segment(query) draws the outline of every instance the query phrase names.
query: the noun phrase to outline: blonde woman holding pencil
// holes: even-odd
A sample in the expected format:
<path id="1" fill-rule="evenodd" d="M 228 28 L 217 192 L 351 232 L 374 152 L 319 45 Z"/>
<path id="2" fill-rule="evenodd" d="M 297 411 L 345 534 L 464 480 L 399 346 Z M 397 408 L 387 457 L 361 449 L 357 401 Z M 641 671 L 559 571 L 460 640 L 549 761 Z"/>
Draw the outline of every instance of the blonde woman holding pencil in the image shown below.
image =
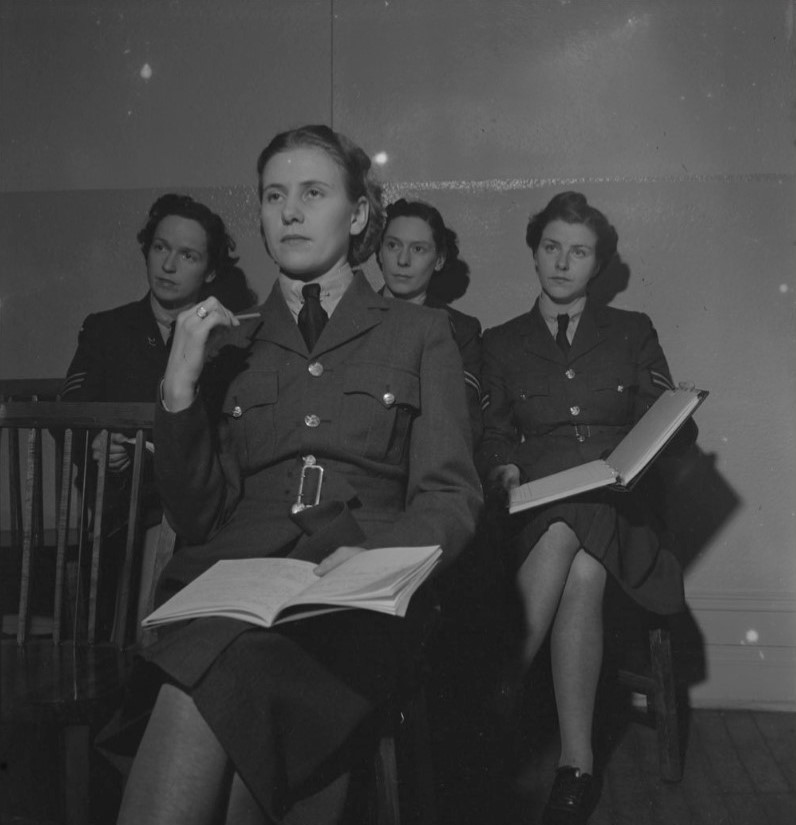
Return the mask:
<path id="1" fill-rule="evenodd" d="M 219 560 L 282 556 L 306 561 L 319 577 L 368 549 L 441 545 L 441 565 L 451 563 L 472 537 L 482 498 L 473 462 L 461 362 L 446 313 L 377 295 L 359 267 L 376 250 L 383 223 L 382 195 L 367 154 L 349 139 L 320 124 L 276 134 L 257 162 L 262 236 L 280 274 L 257 319 L 241 322 L 213 297 L 180 315 L 155 420 L 155 471 L 168 515 L 182 543 L 163 573 L 159 598 L 167 598 Z M 266 629 L 232 619 L 208 617 L 173 627 L 144 653 L 148 663 L 131 693 L 120 737 L 106 737 L 105 746 L 127 755 L 144 728 L 122 802 L 119 825 L 207 825 L 211 823 L 321 825 L 360 820 L 343 819 L 349 777 L 359 758 L 377 745 L 370 724 L 375 709 L 409 682 L 433 607 L 422 589 L 415 594 L 404 619 L 358 609 L 316 616 Z M 225 379 L 218 416 L 206 409 L 209 379 Z M 222 368 L 208 376 L 206 344 L 213 334 Z"/>

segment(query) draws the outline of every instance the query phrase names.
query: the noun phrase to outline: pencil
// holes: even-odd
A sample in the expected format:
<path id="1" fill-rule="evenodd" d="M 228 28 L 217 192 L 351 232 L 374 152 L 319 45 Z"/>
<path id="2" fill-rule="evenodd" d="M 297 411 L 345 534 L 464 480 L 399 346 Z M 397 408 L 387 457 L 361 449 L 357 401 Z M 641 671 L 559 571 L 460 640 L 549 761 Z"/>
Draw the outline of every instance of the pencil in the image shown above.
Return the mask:
<path id="1" fill-rule="evenodd" d="M 234 316 L 238 321 L 252 319 L 261 317 L 261 315 L 259 312 L 238 314 Z"/>

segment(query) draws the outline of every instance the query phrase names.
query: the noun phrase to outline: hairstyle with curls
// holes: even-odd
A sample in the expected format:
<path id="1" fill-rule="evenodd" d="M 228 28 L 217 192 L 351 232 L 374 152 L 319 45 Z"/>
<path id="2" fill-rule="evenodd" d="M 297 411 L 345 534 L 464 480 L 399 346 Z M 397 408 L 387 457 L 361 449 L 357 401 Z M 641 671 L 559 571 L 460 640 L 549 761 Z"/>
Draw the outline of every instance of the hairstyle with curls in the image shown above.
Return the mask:
<path id="1" fill-rule="evenodd" d="M 597 240 L 595 253 L 600 270 L 609 263 L 616 253 L 618 242 L 618 233 L 601 211 L 588 204 L 586 197 L 579 192 L 567 191 L 553 197 L 544 209 L 530 218 L 526 231 L 526 243 L 535 255 L 545 228 L 552 221 L 561 220 L 569 224 L 584 224 L 595 233 Z"/>
<path id="2" fill-rule="evenodd" d="M 381 187 L 372 172 L 370 158 L 360 147 L 344 135 L 334 131 L 326 125 L 305 125 L 276 135 L 260 154 L 257 162 L 258 192 L 261 202 L 263 194 L 263 171 L 269 160 L 278 154 L 296 148 L 316 148 L 326 153 L 341 169 L 347 194 L 353 204 L 364 196 L 369 208 L 368 220 L 363 232 L 351 237 L 348 258 L 350 264 L 355 265 L 363 263 L 371 256 L 378 246 L 384 221 Z"/>
<path id="3" fill-rule="evenodd" d="M 408 200 L 401 198 L 387 206 L 385 222 L 381 237 L 383 241 L 392 220 L 401 217 L 415 217 L 425 221 L 431 230 L 437 255 L 443 255 L 445 259 L 443 266 L 433 273 L 428 285 L 428 293 L 446 302 L 451 300 L 451 292 L 457 292 L 463 278 L 468 280 L 469 267 L 460 258 L 457 232 L 445 225 L 441 214 L 437 208 L 427 202 L 419 200 Z M 381 267 L 380 255 L 377 250 L 377 259 Z"/>
<path id="4" fill-rule="evenodd" d="M 201 225 L 205 233 L 208 262 L 208 271 L 214 272 L 215 276 L 211 281 L 203 284 L 197 299 L 201 300 L 211 295 L 216 296 L 230 311 L 237 312 L 254 305 L 258 296 L 249 288 L 244 272 L 236 265 L 239 258 L 233 254 L 236 246 L 221 217 L 205 205 L 186 195 L 170 193 L 158 198 L 150 208 L 146 223 L 136 236 L 145 259 L 148 255 L 158 226 L 163 219 L 173 215 L 192 220 Z"/>
<path id="5" fill-rule="evenodd" d="M 205 233 L 209 268 L 216 271 L 216 275 L 234 267 L 239 258 L 232 254 L 237 246 L 228 232 L 222 218 L 208 207 L 187 195 L 169 193 L 158 198 L 150 208 L 147 221 L 136 237 L 145 258 L 147 257 L 158 225 L 164 218 L 173 215 L 196 221 L 201 225 Z"/>

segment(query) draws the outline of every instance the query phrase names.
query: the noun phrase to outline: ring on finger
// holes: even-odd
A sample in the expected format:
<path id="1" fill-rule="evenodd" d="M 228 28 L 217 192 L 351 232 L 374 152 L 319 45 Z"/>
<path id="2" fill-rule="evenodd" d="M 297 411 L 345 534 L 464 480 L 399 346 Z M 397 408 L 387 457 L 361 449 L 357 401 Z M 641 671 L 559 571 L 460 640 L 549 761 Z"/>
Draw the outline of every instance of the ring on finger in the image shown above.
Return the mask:
<path id="1" fill-rule="evenodd" d="M 197 315 L 201 320 L 207 317 L 209 313 L 207 309 L 201 305 L 195 310 Z"/>

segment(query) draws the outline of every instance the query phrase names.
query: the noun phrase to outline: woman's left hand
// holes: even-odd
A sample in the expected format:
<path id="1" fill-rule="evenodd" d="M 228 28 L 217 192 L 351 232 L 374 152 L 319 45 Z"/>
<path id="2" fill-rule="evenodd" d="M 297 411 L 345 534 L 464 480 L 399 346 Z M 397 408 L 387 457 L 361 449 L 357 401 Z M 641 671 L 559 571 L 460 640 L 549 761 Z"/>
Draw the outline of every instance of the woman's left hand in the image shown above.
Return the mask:
<path id="1" fill-rule="evenodd" d="M 318 576 L 323 576 L 350 558 L 362 552 L 366 552 L 364 548 L 351 546 L 340 546 L 326 557 L 322 562 L 315 567 L 313 572 Z"/>

